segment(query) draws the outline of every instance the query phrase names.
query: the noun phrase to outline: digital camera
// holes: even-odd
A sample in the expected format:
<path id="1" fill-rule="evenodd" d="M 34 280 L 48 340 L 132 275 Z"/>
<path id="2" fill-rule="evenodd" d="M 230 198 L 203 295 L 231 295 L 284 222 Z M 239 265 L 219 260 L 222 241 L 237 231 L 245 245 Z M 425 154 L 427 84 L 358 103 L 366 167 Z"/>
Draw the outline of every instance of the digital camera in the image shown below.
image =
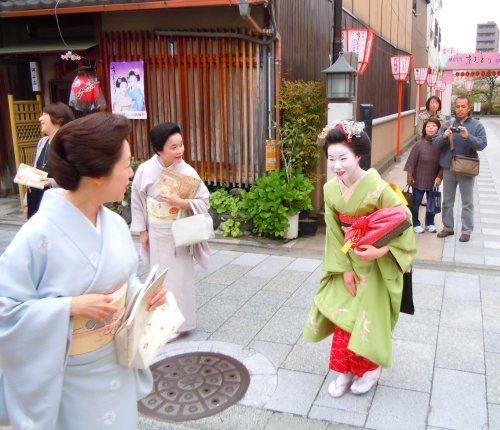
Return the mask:
<path id="1" fill-rule="evenodd" d="M 450 127 L 450 129 L 452 132 L 453 133 L 459 133 L 461 132 L 461 128 L 459 127 Z"/>

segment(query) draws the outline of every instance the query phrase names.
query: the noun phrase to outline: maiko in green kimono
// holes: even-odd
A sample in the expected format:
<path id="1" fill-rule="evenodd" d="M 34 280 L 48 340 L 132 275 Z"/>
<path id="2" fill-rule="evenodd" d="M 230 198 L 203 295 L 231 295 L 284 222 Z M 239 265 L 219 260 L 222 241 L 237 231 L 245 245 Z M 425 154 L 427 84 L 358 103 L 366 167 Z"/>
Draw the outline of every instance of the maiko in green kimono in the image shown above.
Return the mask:
<path id="1" fill-rule="evenodd" d="M 380 249 L 370 245 L 361 245 L 345 254 L 342 250 L 345 229 L 338 218 L 367 216 L 381 208 L 404 206 L 400 198 L 374 169 L 362 170 L 359 165 L 360 158 L 370 151 L 370 139 L 363 130 L 364 124 L 351 121 L 343 121 L 327 131 L 324 148 L 330 170 L 337 176 L 324 185 L 325 206 L 325 221 L 327 226 L 323 278 L 314 300 L 304 332 L 304 337 L 310 341 L 317 342 L 334 333 L 329 367 L 341 374 L 329 385 L 329 393 L 334 397 L 340 397 L 350 388 L 354 394 L 365 394 L 376 384 L 380 376 L 381 367 L 390 367 L 392 355 L 392 340 L 391 335 L 399 316 L 404 272 L 408 270 L 416 254 L 416 245 L 413 230 L 409 228 Z M 411 215 L 405 206 L 409 220 Z"/>

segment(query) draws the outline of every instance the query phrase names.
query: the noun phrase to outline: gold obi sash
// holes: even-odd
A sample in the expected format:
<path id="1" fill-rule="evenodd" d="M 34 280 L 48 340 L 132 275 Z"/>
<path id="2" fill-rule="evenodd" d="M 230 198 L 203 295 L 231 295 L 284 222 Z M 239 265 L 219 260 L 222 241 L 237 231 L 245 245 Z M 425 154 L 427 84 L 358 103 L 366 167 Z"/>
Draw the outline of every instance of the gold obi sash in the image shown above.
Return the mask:
<path id="1" fill-rule="evenodd" d="M 104 346 L 113 340 L 116 332 L 120 325 L 125 312 L 125 304 L 128 284 L 126 281 L 123 286 L 109 296 L 114 299 L 109 303 L 118 308 L 117 312 L 112 316 L 110 320 L 103 324 L 82 316 L 78 316 L 74 317 L 73 326 L 73 332 L 69 352 L 69 356 L 87 353 L 98 349 Z"/>
<path id="2" fill-rule="evenodd" d="M 147 197 L 147 212 L 150 218 L 153 223 L 158 223 L 168 221 L 172 221 L 176 219 L 179 212 L 179 208 L 171 206 L 165 202 L 159 201 L 151 197 Z"/>

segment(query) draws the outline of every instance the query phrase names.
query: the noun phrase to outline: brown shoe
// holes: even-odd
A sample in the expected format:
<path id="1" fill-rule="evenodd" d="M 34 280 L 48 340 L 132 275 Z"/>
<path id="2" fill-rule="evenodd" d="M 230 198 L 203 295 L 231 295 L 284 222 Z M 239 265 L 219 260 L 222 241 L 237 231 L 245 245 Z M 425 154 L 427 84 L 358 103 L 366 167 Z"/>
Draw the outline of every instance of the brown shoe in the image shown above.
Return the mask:
<path id="1" fill-rule="evenodd" d="M 443 229 L 442 231 L 437 234 L 437 237 L 442 238 L 443 238 L 454 235 L 454 232 Z"/>
<path id="2" fill-rule="evenodd" d="M 468 242 L 470 239 L 470 234 L 462 233 L 459 239 L 460 242 Z"/>

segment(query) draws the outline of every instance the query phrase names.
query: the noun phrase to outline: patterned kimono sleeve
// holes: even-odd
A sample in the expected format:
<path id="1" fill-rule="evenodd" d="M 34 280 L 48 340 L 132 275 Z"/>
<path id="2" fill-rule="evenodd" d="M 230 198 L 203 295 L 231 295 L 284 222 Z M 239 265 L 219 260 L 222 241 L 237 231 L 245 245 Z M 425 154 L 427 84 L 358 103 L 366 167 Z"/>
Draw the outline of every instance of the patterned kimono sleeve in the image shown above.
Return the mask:
<path id="1" fill-rule="evenodd" d="M 413 230 L 410 226 L 400 235 L 395 238 L 388 244 L 390 252 L 380 259 L 380 263 L 385 263 L 387 259 L 383 258 L 392 256 L 397 263 L 399 270 L 404 273 L 409 269 L 416 255 L 416 242 Z M 379 203 L 381 208 L 403 206 L 406 212 L 411 225 L 411 214 L 408 208 L 402 202 L 399 196 L 388 186 L 387 186 L 381 194 Z M 382 271 L 384 272 L 382 265 L 381 267 Z"/>
<path id="2" fill-rule="evenodd" d="M 325 199 L 325 212 L 326 234 L 324 266 L 324 271 L 332 273 L 343 273 L 353 270 L 352 267 L 351 261 L 347 255 L 343 253 L 341 249 L 344 243 L 344 233 L 341 228 L 338 216 L 338 212 L 336 212 L 326 197 Z"/>

